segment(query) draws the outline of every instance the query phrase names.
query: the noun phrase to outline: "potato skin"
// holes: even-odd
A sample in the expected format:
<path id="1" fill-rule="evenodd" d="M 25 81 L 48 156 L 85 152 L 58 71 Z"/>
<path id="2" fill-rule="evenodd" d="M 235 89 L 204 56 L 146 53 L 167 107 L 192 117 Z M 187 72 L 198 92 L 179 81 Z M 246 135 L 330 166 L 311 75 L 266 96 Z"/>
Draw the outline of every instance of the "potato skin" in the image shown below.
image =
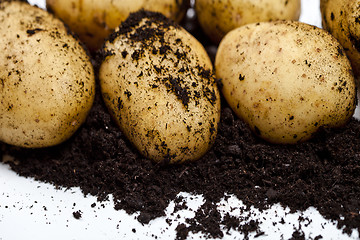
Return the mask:
<path id="1" fill-rule="evenodd" d="M 220 44 L 216 57 L 215 65 L 217 77 L 222 79 L 224 97 L 237 115 L 244 120 L 257 135 L 270 142 L 275 143 L 293 144 L 307 140 L 321 127 L 336 127 L 344 125 L 353 114 L 356 104 L 356 96 L 355 83 L 350 64 L 341 45 L 329 34 L 323 30 L 303 23 L 290 21 L 279 21 L 270 23 L 250 24 L 239 28 L 228 33 Z"/>
<path id="2" fill-rule="evenodd" d="M 230 1 L 220 0 L 196 0 L 195 4 L 195 8 L 200 24 L 205 32 L 214 43 L 218 44 L 223 37 L 231 30 L 244 25 L 251 23 L 280 20 L 299 20 L 301 5 L 301 0 L 259 0 L 255 1 L 243 0 L 234 0 Z"/>
<path id="3" fill-rule="evenodd" d="M 44 10 L 19 1 L 0 2 L 0 44 L 1 48 L 0 61 L 0 141 L 20 147 L 35 148 L 53 146 L 66 140 L 75 132 L 84 121 L 92 105 L 94 99 L 95 83 L 93 69 L 88 56 L 82 46 L 73 36 L 69 34 L 63 23 Z"/>
<path id="4" fill-rule="evenodd" d="M 323 28 L 331 33 L 341 44 L 344 47 L 345 51 L 351 62 L 354 73 L 358 78 L 360 74 L 360 8 L 359 9 L 360 1 L 358 0 L 320 0 L 320 6 L 322 18 L 322 22 Z"/>
<path id="5" fill-rule="evenodd" d="M 184 15 L 186 9 L 185 4 L 188 0 L 66 0 L 46 0 L 47 8 L 66 23 L 80 38 L 88 47 L 92 52 L 98 49 L 103 45 L 104 41 L 114 30 L 123 21 L 127 18 L 130 13 L 142 9 L 161 12 L 166 16 L 176 21 L 180 21 Z"/>
<path id="6" fill-rule="evenodd" d="M 111 37 L 106 43 L 104 49 L 106 57 L 100 67 L 99 74 L 101 90 L 105 102 L 112 115 L 122 131 L 143 155 L 157 162 L 179 163 L 196 160 L 208 151 L 215 139 L 220 117 L 220 98 L 210 60 L 202 45 L 184 29 L 157 13 L 141 11 L 131 15 Z"/>

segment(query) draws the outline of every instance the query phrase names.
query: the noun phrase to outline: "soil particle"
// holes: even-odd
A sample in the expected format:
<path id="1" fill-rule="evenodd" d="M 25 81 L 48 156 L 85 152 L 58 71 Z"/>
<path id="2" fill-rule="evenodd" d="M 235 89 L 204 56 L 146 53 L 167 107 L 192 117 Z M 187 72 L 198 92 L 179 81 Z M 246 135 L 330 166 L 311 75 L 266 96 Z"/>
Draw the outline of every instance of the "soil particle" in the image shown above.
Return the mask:
<path id="1" fill-rule="evenodd" d="M 29 29 L 26 31 L 28 35 L 28 36 L 32 36 L 33 35 L 37 32 L 41 31 L 44 29 L 36 28 L 34 29 Z"/>
<path id="2" fill-rule="evenodd" d="M 82 213 L 79 209 L 78 211 L 73 212 L 73 217 L 76 219 L 81 219 L 82 215 Z"/>

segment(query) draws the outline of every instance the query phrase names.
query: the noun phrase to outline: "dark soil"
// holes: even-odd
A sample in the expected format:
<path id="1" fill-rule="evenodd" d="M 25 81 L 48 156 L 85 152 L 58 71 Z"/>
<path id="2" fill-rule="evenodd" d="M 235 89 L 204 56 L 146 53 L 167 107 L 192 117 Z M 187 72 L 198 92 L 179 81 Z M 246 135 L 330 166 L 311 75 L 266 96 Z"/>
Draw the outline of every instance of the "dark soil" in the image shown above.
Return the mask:
<path id="1" fill-rule="evenodd" d="M 79 209 L 78 211 L 73 212 L 73 217 L 76 219 L 80 219 L 82 217 L 82 213 Z"/>
<path id="2" fill-rule="evenodd" d="M 10 163 L 13 170 L 22 176 L 27 176 L 62 187 L 80 187 L 84 193 L 97 196 L 99 201 L 106 200 L 109 194 L 113 195 L 116 209 L 123 209 L 130 213 L 141 211 L 138 220 L 145 224 L 155 218 L 166 215 L 164 211 L 170 201 L 176 200 L 178 210 L 187 207 L 177 195 L 180 191 L 203 195 L 205 203 L 196 213 L 195 219 L 187 219 L 187 225 L 181 224 L 176 228 L 178 239 L 184 239 L 190 231 L 203 233 L 214 238 L 224 236 L 219 226 L 224 225 L 226 229 L 234 229 L 247 235 L 255 231 L 257 236 L 263 235 L 259 228 L 259 221 L 245 221 L 227 214 L 223 219 L 215 205 L 226 194 L 233 194 L 248 206 L 252 205 L 260 209 L 265 209 L 276 202 L 288 207 L 293 211 L 306 209 L 313 206 L 327 219 L 337 220 L 339 228 L 343 227 L 347 234 L 354 228 L 360 231 L 360 122 L 353 118 L 344 128 L 333 130 L 322 129 L 312 140 L 301 144 L 288 146 L 270 144 L 254 136 L 247 126 L 235 116 L 223 100 L 222 112 L 218 135 L 213 147 L 204 157 L 196 162 L 182 165 L 172 165 L 156 164 L 142 157 L 129 143 L 113 122 L 104 105 L 102 100 L 98 94 L 93 108 L 86 122 L 70 140 L 58 146 L 45 149 L 20 149 L 4 145 L 0 147 L 0 155 L 7 154 L 14 156 L 16 161 Z M 293 232 L 293 239 L 304 239 L 304 235 L 300 228 Z M 74 214 L 74 218 L 81 217 L 80 212 Z M 245 220 L 251 220 L 250 214 Z"/>
<path id="3" fill-rule="evenodd" d="M 217 139 L 213 147 L 202 159 L 190 164 L 170 166 L 156 164 L 142 157 L 127 141 L 112 121 L 99 95 L 86 123 L 70 140 L 61 145 L 46 149 L 20 149 L 6 146 L 2 152 L 16 157 L 16 163 L 11 163 L 12 169 L 23 176 L 29 176 L 41 181 L 52 183 L 56 186 L 72 187 L 79 186 L 84 193 L 98 196 L 99 201 L 106 200 L 109 194 L 113 194 L 116 209 L 123 209 L 130 213 L 140 211 L 139 221 L 146 224 L 152 219 L 165 215 L 164 211 L 170 201 L 175 199 L 179 192 L 203 194 L 206 202 L 196 214 L 195 219 L 188 219 L 189 227 L 180 224 L 177 228 L 179 239 L 184 239 L 189 231 L 206 233 L 213 237 L 223 237 L 220 225 L 246 233 L 259 230 L 257 221 L 243 224 L 241 220 L 227 215 L 223 220 L 215 205 L 226 193 L 235 195 L 249 206 L 253 205 L 261 209 L 266 209 L 270 204 L 279 203 L 294 210 L 305 210 L 311 206 L 316 207 L 325 218 L 339 221 L 339 227 L 345 226 L 345 230 L 348 234 L 354 228 L 360 229 L 360 122 L 353 119 L 344 128 L 335 130 L 323 130 L 311 141 L 293 146 L 271 145 L 254 136 L 246 125 L 234 115 L 231 109 L 224 104 L 222 112 L 222 119 Z M 178 201 L 177 207 L 181 208 L 182 201 Z M 300 235 L 294 231 L 294 236 Z"/>

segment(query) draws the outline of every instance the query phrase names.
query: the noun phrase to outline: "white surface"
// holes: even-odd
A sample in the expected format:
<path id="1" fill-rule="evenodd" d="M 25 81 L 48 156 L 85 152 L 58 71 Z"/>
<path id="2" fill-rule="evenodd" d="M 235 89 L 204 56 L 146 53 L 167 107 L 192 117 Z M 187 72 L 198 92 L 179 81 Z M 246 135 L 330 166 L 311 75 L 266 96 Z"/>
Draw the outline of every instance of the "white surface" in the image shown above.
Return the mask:
<path id="1" fill-rule="evenodd" d="M 185 218 L 194 217 L 194 211 L 184 210 L 172 215 L 175 203 L 170 203 L 167 209 L 168 217 L 172 219 L 172 225 L 167 224 L 164 217 L 152 221 L 147 225 L 142 225 L 135 220 L 136 215 L 129 216 L 123 211 L 117 211 L 113 209 L 113 202 L 98 203 L 95 197 L 89 196 L 85 198 L 78 188 L 67 190 L 56 190 L 54 186 L 17 176 L 8 166 L 0 163 L 0 240 L 11 240 L 32 239 L 43 240 L 98 239 L 154 239 L 154 235 L 159 239 L 174 239 L 176 235 L 175 229 L 178 223 L 183 223 Z M 255 239 L 289 239 L 295 229 L 299 229 L 298 216 L 308 217 L 312 222 L 301 222 L 301 228 L 307 239 L 313 239 L 320 234 L 325 239 L 359 239 L 359 233 L 354 231 L 352 236 L 343 235 L 341 230 L 336 228 L 336 223 L 327 221 L 313 207 L 302 213 L 290 214 L 288 210 L 276 205 L 267 211 L 261 213 L 255 209 L 251 210 L 252 216 L 262 222 L 261 228 L 266 234 Z M 319 1 L 311 0 L 303 0 L 301 21 L 321 27 L 319 7 Z M 229 212 L 233 215 L 238 215 L 243 204 L 237 199 L 231 196 L 227 202 L 223 201 L 218 204 L 219 210 L 223 213 Z M 188 206 L 195 210 L 203 203 L 201 196 L 191 196 L 183 192 L 182 194 L 188 201 Z M 226 233 L 224 239 L 240 239 L 244 238 L 238 232 L 233 231 Z M 82 211 L 82 219 L 76 220 L 72 215 L 73 211 Z M 40 0 L 29 0 L 30 3 L 45 7 L 45 2 Z M 198 234 L 190 234 L 189 238 L 196 239 L 204 237 Z M 250 239 L 254 238 L 255 233 L 251 233 Z M 286 223 L 280 224 L 281 217 Z M 96 207 L 91 207 L 92 203 L 96 203 Z M 178 213 L 181 218 L 176 218 Z M 274 227 L 273 222 L 278 222 Z"/>
<path id="2" fill-rule="evenodd" d="M 301 15 L 299 21 L 307 23 L 315 26 L 320 27 L 322 26 L 321 21 L 320 4 L 320 0 L 302 0 L 301 3 Z"/>

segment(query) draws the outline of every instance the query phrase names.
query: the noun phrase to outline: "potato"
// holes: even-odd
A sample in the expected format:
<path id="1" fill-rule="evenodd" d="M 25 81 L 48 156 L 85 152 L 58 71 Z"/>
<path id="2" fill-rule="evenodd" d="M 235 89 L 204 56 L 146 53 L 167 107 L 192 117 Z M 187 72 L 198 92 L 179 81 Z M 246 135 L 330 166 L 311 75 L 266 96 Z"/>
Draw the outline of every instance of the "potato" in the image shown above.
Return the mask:
<path id="1" fill-rule="evenodd" d="M 178 163 L 197 160 L 208 151 L 215 139 L 220 117 L 220 99 L 211 62 L 204 48 L 197 40 L 181 27 L 171 22 L 159 13 L 140 11 L 131 15 L 109 39 L 104 46 L 105 58 L 100 67 L 99 76 L 101 89 L 104 100 L 112 115 L 122 131 L 143 155 L 157 162 L 163 162 Z"/>
<path id="2" fill-rule="evenodd" d="M 88 56 L 81 45 L 73 36 L 69 34 L 63 23 L 44 10 L 19 1 L 6 2 L 0 2 L 0 44 L 1 48 L 0 59 L 0 141 L 22 147 L 35 148 L 52 146 L 60 143 L 69 138 L 84 121 L 94 100 L 95 80 L 92 66 Z"/>
<path id="3" fill-rule="evenodd" d="M 222 79 L 224 97 L 237 115 L 246 122 L 255 133 L 269 142 L 284 144 L 292 144 L 308 140 L 321 127 L 338 127 L 344 125 L 354 113 L 356 98 L 355 84 L 350 63 L 341 45 L 327 32 L 319 28 L 295 21 L 278 21 L 246 25 L 234 30 L 227 34 L 221 42 L 216 56 L 215 65 L 217 77 Z"/>
<path id="4" fill-rule="evenodd" d="M 118 27 L 120 23 L 126 19 L 130 13 L 142 9 L 161 12 L 166 16 L 176 21 L 180 21 L 184 15 L 186 9 L 185 4 L 187 0 L 66 0 L 46 0 L 47 8 L 66 23 L 72 30 L 78 34 L 80 38 L 88 47 L 92 52 L 100 48 L 104 42 L 104 39 Z"/>
<path id="5" fill-rule="evenodd" d="M 233 1 L 215 0 L 210 1 L 206 0 L 196 0 L 195 5 L 196 14 L 197 14 L 199 22 L 204 31 L 214 43 L 218 44 L 223 37 L 231 30 L 250 23 L 279 20 L 298 20 L 300 15 L 301 5 L 301 0 L 259 0 L 255 1 L 243 0 L 231 0 Z"/>
<path id="6" fill-rule="evenodd" d="M 322 18 L 322 22 L 323 28 L 331 33 L 341 43 L 344 48 L 346 53 L 352 63 L 353 71 L 358 78 L 360 74 L 360 11 L 359 4 L 360 6 L 360 0 L 320 0 L 320 6 Z"/>

